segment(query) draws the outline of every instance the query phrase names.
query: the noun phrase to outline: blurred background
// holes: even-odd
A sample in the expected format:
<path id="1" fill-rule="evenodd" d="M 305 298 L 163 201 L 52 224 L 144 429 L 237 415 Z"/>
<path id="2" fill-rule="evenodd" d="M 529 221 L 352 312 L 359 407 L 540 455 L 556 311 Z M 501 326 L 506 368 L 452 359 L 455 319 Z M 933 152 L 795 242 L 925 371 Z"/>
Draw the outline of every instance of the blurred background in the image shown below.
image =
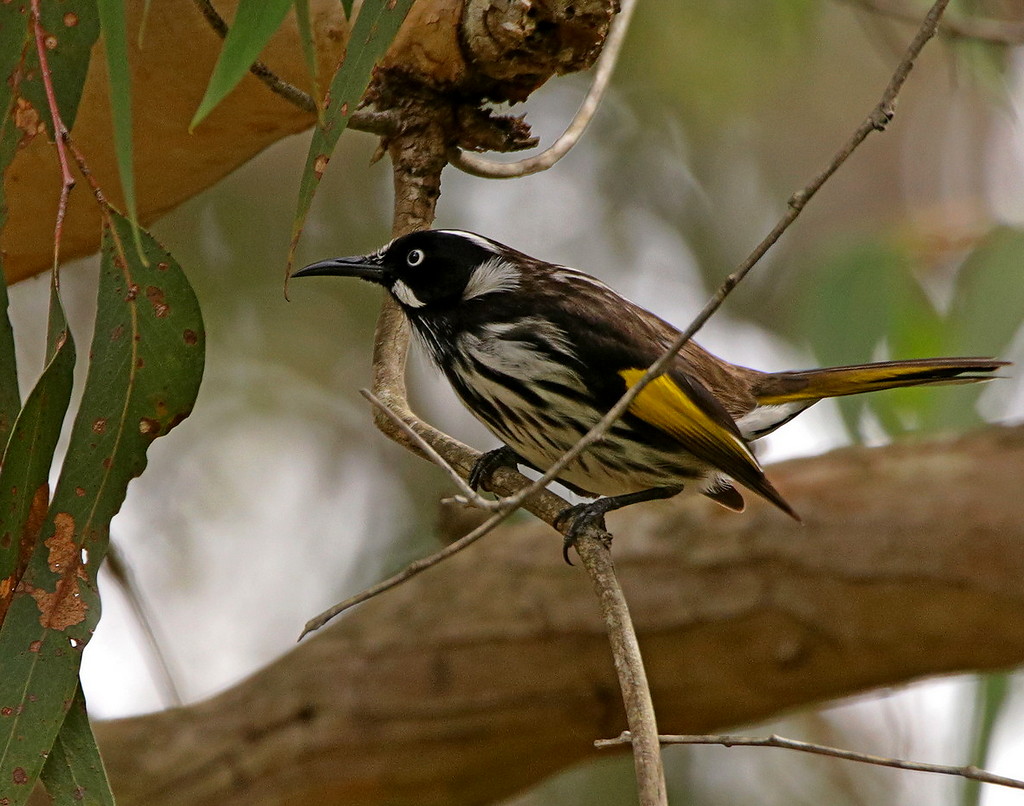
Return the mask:
<path id="1" fill-rule="evenodd" d="M 304 622 L 334 602 L 439 545 L 439 499 L 453 492 L 442 472 L 378 436 L 358 390 L 369 384 L 369 354 L 380 291 L 364 283 L 304 280 L 291 283 L 291 303 L 283 298 L 284 265 L 307 136 L 279 143 L 214 188 L 162 219 L 152 231 L 182 263 L 199 295 L 209 335 L 207 370 L 195 413 L 170 438 L 154 443 L 149 471 L 133 483 L 112 535 L 140 589 L 175 683 L 188 702 L 221 690 L 291 649 Z M 849 2 L 708 0 L 699 4 L 649 0 L 640 6 L 610 93 L 583 142 L 550 172 L 503 183 L 446 172 L 436 225 L 477 231 L 539 257 L 586 270 L 681 327 L 784 212 L 787 198 L 820 170 L 877 101 L 915 27 Z M 1024 362 L 1024 86 L 1024 50 L 945 36 L 927 48 L 900 97 L 896 118 L 887 133 L 872 135 L 704 330 L 698 340 L 728 360 L 766 370 L 945 354 L 982 354 Z M 1024 777 L 1020 685 L 1012 675 L 926 682 L 749 729 L 950 764 L 980 758 L 991 738 L 986 767 Z M 957 780 L 871 769 L 768 749 L 674 748 L 668 754 L 673 803 L 1024 804 L 1024 795 L 991 788 L 980 796 Z M 768 439 L 760 454 L 768 462 L 860 441 L 872 444 L 1024 418 L 1024 383 L 1012 379 L 982 386 L 894 393 L 819 405 Z M 347 132 L 323 182 L 301 244 L 298 263 L 375 249 L 390 238 L 391 177 L 387 160 L 370 167 L 375 138 Z M 104 619 L 86 655 L 83 676 L 93 716 L 112 717 L 159 709 L 169 703 L 150 649 L 119 588 L 107 576 Z M 570 772 L 513 801 L 516 806 L 631 803 L 632 761 L 618 758 Z M 417 354 L 410 366 L 411 399 L 422 416 L 482 450 L 496 445 Z M 42 275 L 10 289 L 26 386 L 42 362 L 47 280 Z M 587 89 L 588 74 L 554 80 L 526 103 L 527 118 L 546 145 L 561 133 Z M 98 261 L 85 259 L 64 270 L 63 287 L 78 343 L 88 342 Z M 1009 19 L 1024 17 L 1024 4 L 1008 2 L 957 3 L 954 12 Z"/>

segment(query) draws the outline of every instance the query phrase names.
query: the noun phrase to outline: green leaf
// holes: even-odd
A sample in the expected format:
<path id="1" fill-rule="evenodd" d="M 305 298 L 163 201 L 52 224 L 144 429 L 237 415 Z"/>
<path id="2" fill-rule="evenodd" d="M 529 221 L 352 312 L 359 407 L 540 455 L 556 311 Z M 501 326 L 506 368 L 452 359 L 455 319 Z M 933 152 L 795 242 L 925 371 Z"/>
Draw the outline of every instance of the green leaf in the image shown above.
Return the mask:
<path id="1" fill-rule="evenodd" d="M 288 261 L 290 266 L 294 257 L 294 252 L 316 189 L 338 140 L 348 124 L 350 112 L 354 112 L 369 83 L 373 67 L 387 50 L 412 4 L 412 0 L 364 0 L 349 39 L 348 49 L 343 63 L 332 79 L 323 114 L 323 121 L 315 129 L 300 183 L 299 197 L 293 228 Z"/>
<path id="2" fill-rule="evenodd" d="M 40 4 L 40 18 L 45 37 L 46 57 L 53 83 L 55 99 L 63 122 L 69 131 L 73 128 L 86 77 L 93 47 L 99 35 L 99 20 L 96 0 L 64 0 L 60 3 L 46 2 Z M 39 60 L 28 14 L 24 14 L 22 24 L 28 26 L 29 42 L 25 55 L 25 70 L 19 86 L 19 93 L 29 101 L 45 124 L 51 138 L 55 138 L 50 111 L 42 79 Z M 28 3 L 10 5 L 26 8 Z"/>
<path id="3" fill-rule="evenodd" d="M 354 0 L 340 0 L 342 6 L 346 16 L 346 19 L 351 22 L 352 16 L 353 4 Z"/>
<path id="4" fill-rule="evenodd" d="M 294 0 L 296 15 L 300 37 L 313 89 L 312 96 L 318 100 L 319 86 L 319 69 L 309 9 L 309 0 Z M 317 102 L 318 119 L 322 120 L 322 111 L 321 104 Z"/>
<path id="5" fill-rule="evenodd" d="M 1021 280 L 1021 269 L 1024 264 L 1024 232 L 1008 227 L 1000 227 L 995 229 L 981 242 L 964 263 L 959 272 L 955 299 L 949 315 L 950 333 L 957 350 L 980 355 L 998 355 L 1008 344 L 1020 328 L 1024 319 L 1024 284 Z"/>
<path id="6" fill-rule="evenodd" d="M 125 10 L 123 0 L 98 0 L 99 19 L 105 46 L 110 93 L 114 143 L 126 213 L 130 222 L 137 253 L 141 258 L 145 253 L 138 224 L 137 205 L 133 161 L 133 136 L 130 62 L 128 58 Z"/>
<path id="7" fill-rule="evenodd" d="M 971 716 L 970 746 L 968 764 L 983 769 L 988 765 L 994 732 L 1000 717 L 1003 713 L 1010 693 L 1010 675 L 1003 673 L 994 673 L 979 676 L 976 681 L 974 706 Z M 963 782 L 961 801 L 962 806 L 978 806 L 981 801 L 981 787 L 979 782 L 966 779 Z"/>
<path id="8" fill-rule="evenodd" d="M 6 444 L 21 406 L 13 332 L 8 314 L 9 305 L 6 282 L 3 277 L 2 264 L 0 264 L 0 447 Z M 0 542 L 0 553 L 3 549 L 2 541 Z"/>
<path id="9" fill-rule="evenodd" d="M 240 0 L 236 13 L 203 98 L 190 124 L 190 131 L 200 123 L 242 79 L 274 33 L 280 26 L 294 0 Z"/>
<path id="10" fill-rule="evenodd" d="M 817 276 L 808 276 L 809 290 L 804 307 L 805 330 L 816 355 L 824 367 L 868 362 L 880 343 L 888 335 L 892 313 L 892 287 L 907 278 L 908 266 L 905 256 L 886 241 L 854 242 L 821 260 Z M 838 399 L 840 410 L 850 434 L 856 438 L 859 434 L 860 419 L 866 402 L 864 395 Z"/>
<path id="11" fill-rule="evenodd" d="M 48 478 L 54 452 L 71 396 L 76 351 L 55 286 L 51 285 L 48 362 L 40 378 L 30 393 L 15 422 L 0 465 L 0 490 L 11 492 L 0 510 L 0 621 L 1 623 L 12 593 L 28 559 L 22 552 L 31 549 L 36 536 L 27 529 L 33 504 L 44 511 L 48 501 Z"/>
<path id="12" fill-rule="evenodd" d="M 14 4 L 0 4 L 0 110 L 3 116 L 0 120 L 0 179 L 12 161 L 22 133 L 15 124 L 13 113 L 23 51 L 28 40 L 27 15 Z M 8 314 L 9 302 L 2 269 L 3 257 L 0 253 L 0 452 L 6 444 L 21 406 L 13 331 Z M 0 182 L 0 229 L 6 220 L 5 186 Z M 4 552 L 0 530 L 0 553 Z"/>
<path id="13" fill-rule="evenodd" d="M 94 578 L 107 548 L 110 521 L 122 504 L 129 481 L 145 469 L 147 447 L 186 417 L 193 406 L 203 368 L 205 339 L 198 303 L 179 265 L 147 234 L 143 235 L 144 260 L 126 246 L 133 232 L 128 220 L 111 212 L 112 220 L 104 229 L 101 274 L 89 371 L 65 460 L 38 543 L 0 631 L 0 781 L 18 783 L 7 795 L 12 806 L 25 803 L 75 694 L 81 654 L 98 621 L 101 608 Z"/>
<path id="14" fill-rule="evenodd" d="M 949 317 L 941 315 L 931 303 L 913 273 L 913 262 L 904 245 L 897 239 L 876 238 L 869 242 L 855 242 L 822 261 L 816 282 L 810 274 L 803 326 L 822 365 L 837 365 L 870 361 L 882 345 L 893 359 L 964 354 L 954 320 L 961 315 L 972 321 L 985 318 L 983 309 L 959 315 L 957 300 Z M 984 387 L 975 385 L 944 389 L 907 388 L 837 400 L 850 433 L 856 437 L 864 410 L 869 406 L 888 433 L 967 427 L 980 421 L 974 402 Z M 990 325 L 1008 338 L 1018 324 L 1024 307 L 1024 293 L 1008 277 L 1019 264 L 1013 262 L 1014 250 L 1008 247 L 997 261 L 1006 274 L 989 284 L 997 287 L 1001 281 L 1014 288 L 1007 292 L 1011 300 L 1007 321 Z M 996 289 L 990 287 L 980 295 L 989 299 Z"/>
<path id="15" fill-rule="evenodd" d="M 45 762 L 41 776 L 43 782 L 55 806 L 113 806 L 114 800 L 87 714 L 85 699 L 79 685 L 51 752 Z"/>

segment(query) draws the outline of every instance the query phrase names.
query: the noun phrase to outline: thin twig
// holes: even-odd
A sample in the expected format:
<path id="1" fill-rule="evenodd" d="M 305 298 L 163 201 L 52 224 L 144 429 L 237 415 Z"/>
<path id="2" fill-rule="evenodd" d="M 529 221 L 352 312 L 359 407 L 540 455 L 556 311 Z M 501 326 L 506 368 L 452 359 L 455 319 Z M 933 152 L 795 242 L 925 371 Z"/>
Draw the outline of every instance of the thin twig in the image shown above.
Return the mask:
<path id="1" fill-rule="evenodd" d="M 284 80 L 268 67 L 264 62 L 258 60 L 250 66 L 250 72 L 267 85 L 269 89 L 291 103 L 299 109 L 313 115 L 317 115 L 317 106 L 313 96 Z M 393 134 L 398 130 L 398 119 L 394 113 L 366 108 L 357 110 L 348 117 L 347 128 L 385 136 Z M 193 0 L 196 6 L 216 34 L 223 39 L 227 34 L 229 29 L 225 21 L 209 0 Z"/>
<path id="2" fill-rule="evenodd" d="M 286 81 L 271 70 L 264 62 L 257 60 L 250 66 L 249 71 L 260 80 L 273 92 L 284 98 L 295 106 L 303 111 L 313 115 L 317 115 L 317 106 L 311 95 Z M 222 39 L 226 37 L 229 29 L 225 21 L 209 0 L 194 0 L 195 5 L 214 31 Z"/>
<path id="3" fill-rule="evenodd" d="M 623 0 L 620 11 L 613 22 L 596 67 L 594 79 L 587 94 L 573 119 L 560 137 L 547 149 L 538 155 L 509 163 L 495 162 L 455 148 L 449 154 L 450 163 L 461 170 L 477 177 L 506 179 L 524 176 L 549 169 L 570 151 L 580 139 L 594 117 L 612 77 L 637 0 Z"/>
<path id="4" fill-rule="evenodd" d="M 961 17 L 944 17 L 937 33 L 953 38 L 978 40 L 1001 45 L 1015 45 L 1024 43 L 1024 27 L 1021 23 L 987 18 Z M 858 6 L 871 12 L 898 20 L 909 22 L 917 22 L 920 13 L 902 3 L 885 2 L 884 0 L 840 0 L 847 5 Z"/>
<path id="5" fill-rule="evenodd" d="M 897 769 L 955 776 L 990 784 L 1024 790 L 1024 781 L 995 774 L 972 765 L 964 766 L 941 765 L 886 757 L 790 739 L 773 734 L 765 737 L 755 737 L 724 735 L 659 735 L 660 744 L 719 745 L 729 747 L 738 746 L 771 747 L 793 750 Z M 594 743 L 597 748 L 607 748 L 631 743 L 632 739 L 628 730 L 616 738 L 598 740 Z"/>
<path id="6" fill-rule="evenodd" d="M 668 804 L 656 717 L 641 653 L 626 599 L 614 570 L 610 552 L 610 540 L 601 541 L 585 535 L 577 541 L 577 549 L 582 563 L 590 575 L 606 626 L 630 730 L 625 733 L 638 738 L 632 742 L 639 800 L 643 806 L 650 804 Z"/>
<path id="7" fill-rule="evenodd" d="M 419 447 L 428 458 L 445 471 L 460 490 L 461 496 L 457 501 L 488 511 L 497 511 L 508 507 L 504 506 L 501 499 L 495 500 L 485 499 L 472 489 L 459 473 L 421 436 L 410 426 L 404 422 L 400 415 L 393 411 L 369 390 L 364 388 L 360 390 L 360 394 L 385 415 Z"/>
<path id="8" fill-rule="evenodd" d="M 55 223 L 52 272 L 54 285 L 59 289 L 59 262 L 63 228 L 70 194 L 75 185 L 75 180 L 71 170 L 67 152 L 68 130 L 62 119 L 58 106 L 48 61 L 46 44 L 40 14 L 40 0 L 31 0 L 31 19 L 36 47 L 45 93 L 51 116 L 55 142 L 62 179 L 62 183 Z"/>
<path id="9" fill-rule="evenodd" d="M 347 610 L 397 586 L 467 548 L 490 532 L 513 513 L 514 509 L 507 509 L 494 514 L 486 521 L 468 534 L 429 556 L 416 560 L 394 575 L 364 590 L 333 606 L 307 622 L 298 640 L 302 640 L 306 635 L 319 629 L 336 616 Z"/>
<path id="10" fill-rule="evenodd" d="M 141 630 L 150 649 L 148 656 L 155 686 L 163 693 L 165 704 L 169 707 L 180 707 L 184 705 L 184 700 L 177 684 L 164 648 L 167 643 L 158 639 L 154 618 L 137 582 L 134 573 L 115 543 L 110 542 L 105 558 L 105 567 L 120 587 Z"/>

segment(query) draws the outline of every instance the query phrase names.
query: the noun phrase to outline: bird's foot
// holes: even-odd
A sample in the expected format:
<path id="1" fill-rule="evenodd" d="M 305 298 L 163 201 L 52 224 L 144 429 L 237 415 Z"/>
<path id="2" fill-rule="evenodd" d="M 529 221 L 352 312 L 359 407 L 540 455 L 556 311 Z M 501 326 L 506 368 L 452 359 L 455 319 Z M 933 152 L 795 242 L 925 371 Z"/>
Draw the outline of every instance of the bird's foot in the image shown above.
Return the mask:
<path id="1" fill-rule="evenodd" d="M 611 509 L 617 508 L 613 505 L 609 506 L 607 502 L 613 502 L 614 498 L 602 498 L 595 501 L 568 507 L 559 514 L 554 521 L 554 525 L 557 530 L 563 533 L 563 559 L 569 566 L 573 565 L 569 557 L 569 550 L 575 547 L 578 539 L 587 528 L 594 527 L 602 531 L 607 531 L 604 518 L 605 513 Z"/>
<path id="2" fill-rule="evenodd" d="M 501 467 L 508 467 L 514 469 L 524 462 L 514 450 L 507 446 L 501 447 L 484 453 L 477 459 L 468 477 L 468 485 L 475 491 L 483 489 L 489 489 L 489 482 L 494 471 Z"/>
<path id="3" fill-rule="evenodd" d="M 563 557 L 567 564 L 572 565 L 568 555 L 569 549 L 575 547 L 577 541 L 586 529 L 593 526 L 607 533 L 604 517 L 606 513 L 640 502 L 673 497 L 682 491 L 682 486 L 652 488 L 632 493 L 601 498 L 595 501 L 568 507 L 557 516 L 553 526 L 564 534 L 563 547 Z"/>

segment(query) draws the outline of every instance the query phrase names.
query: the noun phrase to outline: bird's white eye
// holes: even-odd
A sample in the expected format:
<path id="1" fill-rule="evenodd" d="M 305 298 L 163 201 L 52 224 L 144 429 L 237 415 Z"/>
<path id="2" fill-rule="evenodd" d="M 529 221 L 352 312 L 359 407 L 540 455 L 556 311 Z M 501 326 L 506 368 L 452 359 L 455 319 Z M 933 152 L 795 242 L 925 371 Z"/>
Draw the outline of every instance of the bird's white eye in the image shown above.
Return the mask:
<path id="1" fill-rule="evenodd" d="M 414 267 L 420 265 L 426 257 L 423 251 L 419 249 L 412 249 L 407 255 L 407 265 Z"/>

